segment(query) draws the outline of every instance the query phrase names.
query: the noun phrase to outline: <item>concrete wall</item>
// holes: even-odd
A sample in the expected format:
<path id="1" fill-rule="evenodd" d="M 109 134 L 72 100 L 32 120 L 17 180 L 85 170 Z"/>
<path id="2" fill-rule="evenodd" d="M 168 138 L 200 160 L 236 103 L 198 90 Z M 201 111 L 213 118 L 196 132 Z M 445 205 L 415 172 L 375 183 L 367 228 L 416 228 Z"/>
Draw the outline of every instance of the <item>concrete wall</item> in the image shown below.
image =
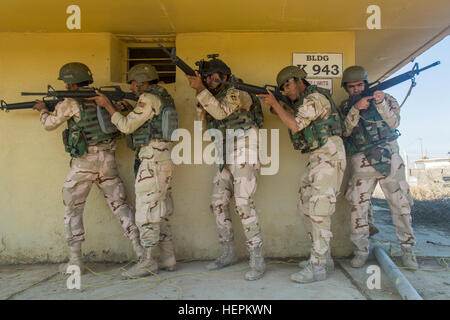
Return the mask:
<path id="1" fill-rule="evenodd" d="M 64 260 L 67 254 L 63 222 L 64 209 L 61 198 L 61 188 L 69 167 L 70 156 L 65 152 L 61 140 L 62 126 L 52 133 L 42 130 L 37 112 L 30 110 L 0 113 L 0 237 L 0 263 L 58 262 Z M 92 70 L 96 86 L 107 85 L 114 81 L 124 80 L 124 43 L 107 33 L 89 34 L 52 34 L 0 33 L 0 73 L 2 77 L 0 84 L 0 97 L 10 103 L 29 100 L 20 96 L 20 91 L 43 91 L 48 83 L 62 90 L 63 84 L 56 80 L 59 68 L 69 61 L 79 61 L 87 64 Z M 283 67 L 292 64 L 292 52 L 344 52 L 344 67 L 353 64 L 355 59 L 354 34 L 348 33 L 211 33 L 179 34 L 176 39 L 177 53 L 193 67 L 194 62 L 210 53 L 220 53 L 220 57 L 229 64 L 233 72 L 247 82 L 257 84 L 274 83 L 277 72 Z M 300 178 L 306 164 L 306 156 L 294 151 L 288 139 L 287 130 L 278 119 L 265 108 L 265 129 L 280 128 L 280 169 L 277 175 L 260 177 L 255 200 L 265 241 L 264 250 L 266 256 L 274 257 L 305 256 L 309 254 L 310 244 L 307 234 L 307 225 L 298 216 L 296 207 Z M 175 205 L 175 214 L 172 221 L 177 256 L 182 259 L 210 259 L 219 253 L 215 220 L 209 209 L 209 199 L 215 167 L 206 165 L 181 165 L 176 167 L 173 190 Z M 130 243 L 122 236 L 119 224 L 108 208 L 99 189 L 93 187 L 86 204 L 84 216 L 86 235 L 83 251 L 90 260 L 123 261 L 133 256 Z M 193 131 L 195 96 L 183 74 L 177 71 L 177 83 L 166 87 L 174 96 L 180 115 L 180 126 Z M 332 242 L 333 255 L 350 255 L 348 206 L 341 195 L 338 200 L 337 211 L 332 220 L 334 236 Z M 134 204 L 132 163 L 134 157 L 121 139 L 117 155 L 120 174 L 125 183 L 130 202 Z M 247 255 L 244 245 L 244 238 L 238 215 L 232 214 L 239 255 Z M 334 98 L 338 102 L 345 96 L 339 86 L 339 78 L 334 83 Z"/>

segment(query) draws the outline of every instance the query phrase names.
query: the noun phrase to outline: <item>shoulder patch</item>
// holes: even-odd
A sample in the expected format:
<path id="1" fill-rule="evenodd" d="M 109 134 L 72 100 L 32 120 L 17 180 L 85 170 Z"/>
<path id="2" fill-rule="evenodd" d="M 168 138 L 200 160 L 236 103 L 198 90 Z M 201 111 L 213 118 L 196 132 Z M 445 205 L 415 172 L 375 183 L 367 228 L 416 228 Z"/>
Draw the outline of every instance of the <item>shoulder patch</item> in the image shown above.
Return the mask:
<path id="1" fill-rule="evenodd" d="M 231 101 L 236 102 L 239 100 L 239 90 L 238 90 L 234 88 L 230 88 L 227 93 L 228 96 Z"/>

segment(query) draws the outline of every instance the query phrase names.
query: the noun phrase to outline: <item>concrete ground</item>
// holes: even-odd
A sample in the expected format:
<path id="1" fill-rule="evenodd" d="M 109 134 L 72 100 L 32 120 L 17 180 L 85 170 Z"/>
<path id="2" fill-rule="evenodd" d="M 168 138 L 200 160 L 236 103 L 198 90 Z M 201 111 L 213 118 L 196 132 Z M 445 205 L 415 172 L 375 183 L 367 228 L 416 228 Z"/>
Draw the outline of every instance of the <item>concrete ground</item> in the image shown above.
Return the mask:
<path id="1" fill-rule="evenodd" d="M 267 273 L 261 280 L 249 282 L 243 279 L 244 274 L 248 267 L 247 261 L 243 261 L 233 266 L 214 272 L 205 270 L 206 261 L 188 261 L 180 262 L 177 271 L 171 272 L 162 271 L 158 275 L 135 280 L 120 280 L 118 277 L 123 267 L 128 268 L 123 264 L 102 264 L 96 263 L 88 264 L 90 271 L 81 277 L 81 290 L 66 288 L 67 277 L 57 274 L 58 265 L 52 264 L 30 265 L 14 265 L 0 266 L 0 300 L 59 299 L 64 300 L 81 299 L 99 300 L 108 299 L 193 300 L 201 299 L 206 300 L 299 300 L 318 299 L 363 300 L 367 299 L 384 300 L 397 300 L 401 299 L 394 286 L 382 270 L 381 275 L 381 289 L 369 289 L 366 283 L 368 278 L 367 267 L 371 265 L 377 265 L 376 260 L 369 260 L 365 267 L 358 269 L 350 268 L 349 259 L 336 259 L 336 268 L 326 281 L 304 284 L 293 283 L 290 279 L 290 275 L 298 271 L 298 259 L 286 260 L 267 259 Z M 415 224 L 414 228 L 417 239 L 416 251 L 421 269 L 414 272 L 401 269 L 406 278 L 424 299 L 450 299 L 450 230 L 444 231 Z M 389 211 L 381 207 L 374 207 L 375 223 L 381 232 L 372 238 L 374 242 L 382 243 L 388 247 L 394 262 L 401 266 L 399 255 L 401 251 L 396 242 Z"/>

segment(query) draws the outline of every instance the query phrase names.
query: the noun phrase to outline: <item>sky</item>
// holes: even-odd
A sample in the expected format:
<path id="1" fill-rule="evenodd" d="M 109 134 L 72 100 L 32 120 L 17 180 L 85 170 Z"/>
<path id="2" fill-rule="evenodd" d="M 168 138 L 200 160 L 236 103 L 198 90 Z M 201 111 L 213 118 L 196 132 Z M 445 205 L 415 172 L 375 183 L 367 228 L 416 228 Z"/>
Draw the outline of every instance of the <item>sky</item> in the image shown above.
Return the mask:
<path id="1" fill-rule="evenodd" d="M 401 109 L 401 120 L 399 129 L 402 135 L 398 140 L 402 157 L 407 152 L 410 166 L 413 167 L 413 161 L 422 158 L 422 154 L 430 158 L 449 158 L 450 148 L 450 36 L 448 36 L 416 58 L 414 63 L 409 63 L 389 78 L 411 70 L 415 62 L 419 62 L 419 69 L 439 60 L 441 64 L 425 71 L 416 76 L 416 85 L 413 89 L 411 94 Z M 408 92 L 411 82 L 407 81 L 385 91 L 394 97 L 400 104 Z"/>

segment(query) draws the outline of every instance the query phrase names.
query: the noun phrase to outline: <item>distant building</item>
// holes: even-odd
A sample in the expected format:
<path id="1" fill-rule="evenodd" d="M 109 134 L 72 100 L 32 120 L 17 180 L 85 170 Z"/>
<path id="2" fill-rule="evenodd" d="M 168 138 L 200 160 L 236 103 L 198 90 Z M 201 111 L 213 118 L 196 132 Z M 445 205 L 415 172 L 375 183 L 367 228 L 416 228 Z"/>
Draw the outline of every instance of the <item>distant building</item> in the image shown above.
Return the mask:
<path id="1" fill-rule="evenodd" d="M 443 168 L 450 167 L 450 158 L 438 158 L 434 159 L 422 159 L 414 161 L 415 165 L 415 168 L 420 169 L 440 168 Z"/>
<path id="2" fill-rule="evenodd" d="M 422 159 L 414 161 L 415 164 L 415 168 L 409 170 L 409 177 L 408 181 L 411 186 L 417 186 L 429 188 L 438 188 L 444 191 L 450 192 L 450 158 L 436 158 L 434 159 Z"/>

